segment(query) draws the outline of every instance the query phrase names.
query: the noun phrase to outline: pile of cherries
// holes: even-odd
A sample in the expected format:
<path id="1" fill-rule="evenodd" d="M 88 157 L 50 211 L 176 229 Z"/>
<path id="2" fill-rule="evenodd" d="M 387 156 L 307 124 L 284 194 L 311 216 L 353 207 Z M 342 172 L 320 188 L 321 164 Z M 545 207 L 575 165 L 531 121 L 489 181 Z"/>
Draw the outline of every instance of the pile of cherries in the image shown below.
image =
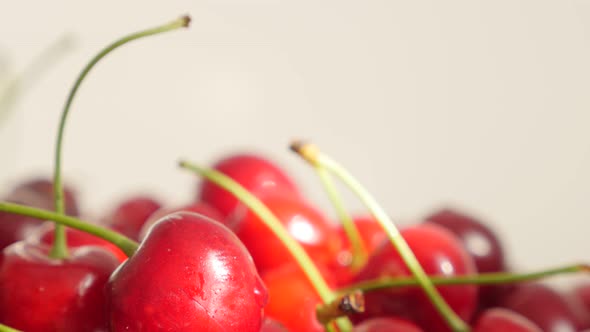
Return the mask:
<path id="1" fill-rule="evenodd" d="M 462 330 L 450 324 L 449 314 L 443 314 L 412 269 L 404 253 L 392 244 L 399 239 L 375 212 L 352 215 L 351 224 L 329 217 L 309 200 L 291 177 L 268 157 L 249 153 L 236 153 L 220 159 L 208 169 L 228 179 L 225 183 L 209 173 L 195 187 L 194 197 L 175 206 L 164 206 L 158 198 L 147 195 L 128 197 L 93 222 L 82 221 L 75 188 L 66 187 L 62 198 L 59 166 L 53 180 L 38 178 L 20 183 L 5 193 L 0 205 L 0 331 L 99 331 L 318 332 L 322 331 L 357 332 L 454 332 L 470 330 L 476 332 L 561 332 L 590 331 L 590 283 L 574 287 L 568 292 L 558 291 L 537 280 L 559 272 L 582 272 L 590 269 L 584 264 L 525 275 L 512 274 L 509 270 L 501 243 L 489 225 L 456 209 L 448 208 L 428 214 L 419 222 L 399 230 L 401 237 L 442 298 L 442 302 L 466 325 Z M 128 40 L 189 25 L 186 16 L 160 29 L 146 30 L 124 40 Z M 240 188 L 254 199 L 249 201 L 239 194 Z M 99 56 L 119 46 L 123 42 L 115 43 Z M 260 203 L 263 214 L 252 201 Z M 72 98 L 66 104 L 66 114 Z"/>

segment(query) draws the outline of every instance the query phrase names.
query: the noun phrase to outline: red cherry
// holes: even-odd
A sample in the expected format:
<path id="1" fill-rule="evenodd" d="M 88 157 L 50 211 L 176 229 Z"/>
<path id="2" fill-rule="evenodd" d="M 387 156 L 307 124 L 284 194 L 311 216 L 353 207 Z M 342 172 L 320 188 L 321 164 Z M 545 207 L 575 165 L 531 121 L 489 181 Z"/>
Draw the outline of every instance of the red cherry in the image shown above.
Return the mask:
<path id="1" fill-rule="evenodd" d="M 223 219 L 220 213 L 214 208 L 208 204 L 201 202 L 195 202 L 190 204 L 179 207 L 173 208 L 161 208 L 156 211 L 150 216 L 141 229 L 139 233 L 139 239 L 142 240 L 144 239 L 152 225 L 156 223 L 160 219 L 165 216 L 171 214 L 175 212 L 191 212 L 203 215 L 217 221 L 221 222 Z"/>
<path id="2" fill-rule="evenodd" d="M 503 301 L 502 306 L 512 310 L 522 315 L 540 327 L 543 331 L 550 332 L 564 332 L 581 330 L 584 326 L 584 322 L 579 321 L 575 311 L 570 305 L 564 296 L 555 290 L 546 285 L 538 283 L 527 283 L 518 285 Z"/>
<path id="3" fill-rule="evenodd" d="M 493 308 L 484 311 L 477 321 L 474 328 L 474 332 L 496 332 L 500 331 L 505 332 L 543 332 L 540 328 L 532 322 L 523 316 L 513 311 L 501 308 Z"/>
<path id="4" fill-rule="evenodd" d="M 570 305 L 574 310 L 577 317 L 579 321 L 583 323 L 584 328 L 590 328 L 590 284 L 587 280 L 576 285 L 570 289 L 568 294 L 564 295 L 568 301 Z"/>
<path id="5" fill-rule="evenodd" d="M 294 183 L 282 169 L 271 161 L 255 155 L 249 154 L 236 154 L 220 160 L 212 167 L 230 177 L 241 185 L 247 190 L 256 195 L 264 196 L 277 193 L 285 193 L 296 196 L 300 196 L 299 191 Z M 229 216 L 239 204 L 239 201 L 230 193 L 209 181 L 202 181 L 198 193 L 198 201 L 202 201 L 213 206 L 225 217 Z"/>
<path id="6" fill-rule="evenodd" d="M 353 332 L 385 332 L 383 331 L 392 332 L 422 332 L 424 331 L 410 321 L 404 319 L 392 317 L 379 317 L 377 318 L 372 318 L 364 321 L 354 327 Z"/>
<path id="7" fill-rule="evenodd" d="M 106 299 L 104 288 L 109 276 L 120 262 L 109 252 L 101 248 L 88 246 L 70 249 L 70 257 L 62 261 L 48 258 L 49 246 L 20 241 L 4 249 L 2 262 L 0 264 L 0 322 L 17 329 L 34 332 L 69 331 L 105 331 L 107 327 Z"/>
<path id="8" fill-rule="evenodd" d="M 154 212 L 161 208 L 161 204 L 153 198 L 145 196 L 130 197 L 118 205 L 110 215 L 106 218 L 105 222 L 109 227 L 134 240 L 138 240 L 140 231 L 143 225 Z"/>
<path id="9" fill-rule="evenodd" d="M 265 315 L 282 323 L 290 332 L 324 332 L 324 328 L 316 318 L 316 306 L 321 303 L 321 299 L 299 266 L 292 263 L 269 271 L 262 275 L 263 280 L 269 291 L 269 302 L 265 309 Z"/>
<path id="10" fill-rule="evenodd" d="M 14 188 L 4 200 L 10 202 L 26 205 L 39 208 L 52 210 L 54 207 L 52 185 L 50 181 L 39 179 L 35 179 L 23 183 Z M 43 224 L 44 220 L 4 212 L 0 212 L 0 250 L 11 244 L 24 239 L 30 236 Z M 66 211 L 69 215 L 78 216 L 78 206 L 73 191 L 67 188 L 65 192 L 66 207 Z"/>
<path id="11" fill-rule="evenodd" d="M 263 308 L 267 302 L 267 291 L 258 274 L 247 250 L 235 235 L 226 226 L 195 213 L 182 212 L 172 214 L 162 219 L 153 226 L 136 253 L 112 274 L 107 289 L 109 295 L 110 331 L 203 331 L 220 332 L 225 331 L 258 332 L 262 324 Z"/>
<path id="12" fill-rule="evenodd" d="M 273 319 L 266 317 L 263 322 L 260 332 L 289 332 L 283 324 Z"/>
<path id="13" fill-rule="evenodd" d="M 103 248 L 112 253 L 121 263 L 127 259 L 127 255 L 120 249 L 112 243 L 91 234 L 72 228 L 66 228 L 67 243 L 69 248 L 76 248 L 86 246 L 95 246 Z M 53 245 L 54 238 L 55 234 L 54 230 L 53 223 L 47 223 L 47 227 L 43 227 L 41 228 L 38 236 L 42 244 L 49 246 Z"/>
<path id="14" fill-rule="evenodd" d="M 426 273 L 432 275 L 452 276 L 475 273 L 475 267 L 472 259 L 466 252 L 457 238 L 442 227 L 431 224 L 423 224 L 403 229 L 401 233 Z M 449 330 L 447 325 L 420 288 L 416 287 L 373 291 L 365 293 L 366 309 L 365 317 L 371 317 L 387 315 L 394 315 L 409 319 L 417 323 L 426 331 L 433 332 Z M 394 247 L 387 242 L 373 253 L 368 262 L 355 279 L 360 281 L 382 277 L 408 276 L 410 273 Z M 437 288 L 443 298 L 456 313 L 463 319 L 467 321 L 471 318 L 477 303 L 477 287 L 472 285 L 462 285 L 460 286 L 441 286 Z"/>
<path id="15" fill-rule="evenodd" d="M 478 273 L 495 272 L 501 272 L 506 270 L 504 259 L 504 251 L 498 238 L 491 228 L 475 218 L 459 212 L 449 209 L 443 209 L 426 218 L 427 222 L 434 223 L 447 229 L 460 239 L 469 254 L 473 257 Z"/>
<path id="16" fill-rule="evenodd" d="M 306 202 L 291 196 L 273 196 L 263 199 L 263 203 L 272 211 L 293 238 L 301 244 L 313 261 L 322 263 L 332 260 L 340 250 L 342 243 L 332 223 L 318 210 L 310 204 Z M 258 217 L 250 209 L 239 209 L 233 217 L 230 226 L 249 250 L 259 271 L 263 272 L 277 267 L 292 261 L 292 257 L 284 245 Z"/>

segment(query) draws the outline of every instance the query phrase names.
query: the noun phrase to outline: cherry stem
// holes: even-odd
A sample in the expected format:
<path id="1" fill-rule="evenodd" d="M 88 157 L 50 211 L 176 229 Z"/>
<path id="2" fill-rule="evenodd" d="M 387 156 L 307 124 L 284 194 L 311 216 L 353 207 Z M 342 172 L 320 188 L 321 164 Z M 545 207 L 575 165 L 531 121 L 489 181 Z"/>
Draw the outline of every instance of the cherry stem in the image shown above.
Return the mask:
<path id="1" fill-rule="evenodd" d="M 504 272 L 486 273 L 448 277 L 442 276 L 430 276 L 431 282 L 436 285 L 480 285 L 507 284 L 524 282 L 537 280 L 553 276 L 573 273 L 590 272 L 590 265 L 584 264 L 577 264 L 560 267 L 534 272 L 517 274 Z M 419 285 L 418 279 L 410 277 L 382 278 L 357 283 L 338 290 L 342 294 L 347 294 L 352 291 L 359 290 L 366 292 L 383 289 L 395 288 Z"/>
<path id="2" fill-rule="evenodd" d="M 340 295 L 331 302 L 327 304 L 319 305 L 316 310 L 316 314 L 318 321 L 324 325 L 328 324 L 337 318 L 361 313 L 365 311 L 365 300 L 362 291 L 358 290 L 351 290 L 351 292 Z"/>
<path id="3" fill-rule="evenodd" d="M 454 312 L 444 300 L 434 286 L 424 271 L 411 249 L 398 230 L 388 215 L 364 187 L 344 168 L 335 161 L 324 154 L 314 145 L 306 142 L 296 141 L 291 144 L 291 149 L 300 155 L 304 159 L 312 164 L 316 164 L 321 165 L 337 177 L 357 195 L 384 229 L 394 247 L 398 252 L 406 265 L 416 279 L 418 283 L 437 310 L 441 314 L 448 324 L 451 329 L 456 332 L 462 332 L 470 330 L 469 326 Z"/>
<path id="4" fill-rule="evenodd" d="M 35 208 L 24 205 L 0 201 L 0 211 L 32 217 L 37 219 L 50 220 L 58 224 L 62 225 L 83 231 L 101 238 L 113 244 L 119 248 L 128 256 L 132 256 L 140 245 L 136 242 L 117 232 L 90 223 L 73 217 L 47 210 Z"/>
<path id="5" fill-rule="evenodd" d="M 351 245 L 352 253 L 352 259 L 350 266 L 354 272 L 359 270 L 363 266 L 364 266 L 368 258 L 368 253 L 366 247 L 352 218 L 345 208 L 343 201 L 337 190 L 333 180 L 327 170 L 320 164 L 314 163 L 310 163 L 319 177 L 328 196 L 340 220 L 346 235 Z"/>
<path id="6" fill-rule="evenodd" d="M 3 324 L 0 324 L 0 332 L 21 332 L 21 330 L 19 330 L 15 329 Z"/>
<path id="7" fill-rule="evenodd" d="M 61 116 L 58 130 L 55 154 L 54 183 L 54 189 L 55 209 L 57 213 L 63 214 L 65 210 L 64 193 L 61 176 L 61 162 L 63 139 L 66 120 L 73 100 L 82 82 L 93 67 L 103 58 L 114 50 L 132 41 L 142 38 L 189 26 L 190 20 L 190 16 L 184 16 L 166 24 L 153 28 L 130 34 L 114 42 L 106 47 L 93 57 L 80 73 L 69 93 Z M 55 239 L 54 244 L 50 253 L 50 257 L 57 258 L 63 258 L 67 257 L 67 240 L 65 234 L 65 230 L 62 225 L 55 225 Z"/>
<path id="8" fill-rule="evenodd" d="M 330 303 L 335 297 L 335 295 L 326 282 L 319 271 L 301 245 L 295 240 L 290 235 L 278 219 L 266 205 L 242 186 L 231 178 L 220 172 L 213 169 L 204 167 L 185 161 L 179 161 L 180 167 L 194 172 L 212 182 L 232 194 L 260 218 L 263 222 L 284 245 L 291 254 L 296 262 L 302 269 L 309 280 L 324 303 Z M 350 322 L 347 318 L 343 320 L 339 319 L 336 321 L 341 331 L 349 331 L 353 328 Z"/>

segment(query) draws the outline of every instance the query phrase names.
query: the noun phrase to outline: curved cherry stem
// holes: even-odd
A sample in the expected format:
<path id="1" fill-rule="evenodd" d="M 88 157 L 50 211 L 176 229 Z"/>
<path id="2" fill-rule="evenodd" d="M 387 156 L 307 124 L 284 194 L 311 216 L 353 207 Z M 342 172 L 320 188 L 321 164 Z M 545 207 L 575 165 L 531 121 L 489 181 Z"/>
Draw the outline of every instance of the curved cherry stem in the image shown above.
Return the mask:
<path id="1" fill-rule="evenodd" d="M 179 161 L 179 167 L 192 171 L 203 177 L 229 192 L 237 198 L 261 219 L 264 223 L 284 245 L 304 272 L 307 277 L 324 303 L 329 303 L 335 299 L 335 295 L 326 282 L 319 271 L 301 245 L 294 240 L 283 226 L 280 221 L 272 212 L 269 208 L 242 186 L 231 178 L 224 174 L 213 169 L 204 167 L 185 161 Z M 351 330 L 352 326 L 349 320 L 347 318 L 335 320 L 342 332 Z"/>
<path id="2" fill-rule="evenodd" d="M 104 239 L 112 243 L 123 251 L 128 256 L 133 255 L 137 249 L 139 245 L 138 243 L 117 232 L 90 223 L 73 217 L 47 210 L 35 208 L 24 205 L 0 201 L 0 211 L 21 215 L 32 217 L 37 219 L 50 220 L 58 224 L 80 230 Z"/>
<path id="3" fill-rule="evenodd" d="M 418 282 L 420 286 L 437 310 L 445 320 L 451 329 L 456 332 L 462 332 L 470 330 L 469 326 L 453 311 L 438 292 L 421 266 L 407 243 L 403 238 L 395 225 L 388 215 L 364 187 L 344 168 L 336 162 L 324 154 L 313 144 L 298 141 L 291 144 L 290 148 L 304 159 L 313 165 L 321 165 L 337 177 L 357 195 L 384 229 L 394 247 L 398 252 L 406 265 Z"/>
<path id="4" fill-rule="evenodd" d="M 552 276 L 575 273 L 590 273 L 590 265 L 586 264 L 578 264 L 555 268 L 534 272 L 518 274 L 510 273 L 487 273 L 449 277 L 441 276 L 430 276 L 431 282 L 437 286 L 448 285 L 480 285 L 507 284 L 525 282 L 547 278 Z M 337 290 L 340 294 L 347 294 L 355 290 L 360 290 L 367 292 L 383 289 L 395 288 L 411 286 L 418 286 L 419 282 L 416 278 L 408 277 L 402 277 L 398 278 L 381 278 L 353 284 Z"/>
<path id="5" fill-rule="evenodd" d="M 0 332 L 23 332 L 20 330 L 15 329 L 3 324 L 0 324 Z"/>
<path id="6" fill-rule="evenodd" d="M 350 242 L 352 251 L 352 256 L 351 267 L 353 271 L 357 271 L 363 266 L 364 266 L 368 258 L 368 253 L 366 247 L 352 218 L 345 208 L 343 201 L 337 190 L 333 180 L 327 170 L 320 164 L 311 164 L 317 174 L 332 204 L 335 209 L 347 237 Z"/>
<path id="7" fill-rule="evenodd" d="M 58 130 L 55 154 L 54 183 L 54 189 L 55 209 L 57 213 L 63 214 L 65 210 L 64 193 L 61 176 L 61 162 L 64 131 L 66 122 L 72 102 L 82 82 L 93 67 L 103 58 L 114 50 L 130 42 L 142 38 L 189 26 L 190 20 L 190 16 L 184 16 L 161 26 L 137 32 L 124 37 L 107 46 L 91 59 L 89 63 L 85 66 L 79 75 L 69 93 L 61 116 Z M 55 258 L 62 258 L 67 257 L 67 242 L 64 228 L 60 225 L 56 225 L 55 230 L 55 241 L 49 256 Z"/>

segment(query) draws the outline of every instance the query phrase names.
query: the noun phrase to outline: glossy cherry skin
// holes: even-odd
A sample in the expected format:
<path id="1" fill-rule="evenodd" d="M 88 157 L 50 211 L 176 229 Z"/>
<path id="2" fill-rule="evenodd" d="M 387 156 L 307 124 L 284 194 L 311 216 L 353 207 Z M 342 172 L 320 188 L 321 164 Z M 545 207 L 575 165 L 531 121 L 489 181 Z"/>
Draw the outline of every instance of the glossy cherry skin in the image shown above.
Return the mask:
<path id="1" fill-rule="evenodd" d="M 138 196 L 129 198 L 119 204 L 109 216 L 105 218 L 105 222 L 109 227 L 134 240 L 138 240 L 141 229 L 150 216 L 159 209 L 161 208 L 161 203 L 155 199 L 147 196 Z"/>
<path id="2" fill-rule="evenodd" d="M 109 299 L 110 331 L 202 331 L 219 332 L 226 331 L 259 332 L 263 318 L 263 309 L 268 299 L 267 291 L 256 270 L 251 257 L 239 239 L 226 227 L 216 221 L 194 213 L 182 212 L 168 215 L 153 226 L 136 253 L 112 274 L 107 289 Z"/>
<path id="3" fill-rule="evenodd" d="M 364 321 L 354 327 L 353 332 L 419 332 L 425 332 L 413 323 L 407 320 L 399 318 L 393 317 L 378 317 L 376 318 L 372 318 Z"/>
<path id="4" fill-rule="evenodd" d="M 104 288 L 110 275 L 120 263 L 110 252 L 98 247 L 88 246 L 70 249 L 70 257 L 64 260 L 56 260 L 48 258 L 49 246 L 20 241 L 4 249 L 0 270 L 0 322 L 17 329 L 33 332 L 70 331 L 106 331 L 107 325 L 106 298 Z"/>
<path id="5" fill-rule="evenodd" d="M 266 317 L 263 322 L 260 332 L 289 332 L 285 326 L 281 323 L 273 319 Z"/>
<path id="6" fill-rule="evenodd" d="M 221 222 L 223 219 L 222 215 L 214 208 L 210 205 L 206 203 L 200 202 L 195 202 L 183 206 L 172 208 L 167 207 L 159 209 L 152 214 L 145 223 L 142 227 L 139 233 L 139 239 L 142 240 L 144 239 L 152 225 L 156 223 L 160 219 L 165 216 L 175 212 L 191 212 L 203 215 L 211 219 Z"/>
<path id="7" fill-rule="evenodd" d="M 269 271 L 261 275 L 263 280 L 269 291 L 269 302 L 265 309 L 265 315 L 282 323 L 290 332 L 324 332 L 324 328 L 316 318 L 316 306 L 321 303 L 321 299 L 301 269 L 296 264 L 292 263 Z"/>
<path id="8" fill-rule="evenodd" d="M 86 246 L 94 246 L 103 248 L 112 253 L 121 263 L 127 259 L 127 255 L 120 249 L 112 243 L 91 234 L 72 228 L 66 228 L 66 235 L 68 248 L 76 248 Z M 39 234 L 32 235 L 34 237 L 38 237 L 41 243 L 47 246 L 52 246 L 53 244 L 55 234 L 53 224 L 49 222 L 39 229 Z M 34 240 L 33 238 L 28 240 Z"/>
<path id="9" fill-rule="evenodd" d="M 500 331 L 505 332 L 544 332 L 538 326 L 523 316 L 511 310 L 500 308 L 494 308 L 484 311 L 477 321 L 474 328 L 474 332 L 496 332 Z"/>
<path id="10" fill-rule="evenodd" d="M 341 249 L 342 243 L 334 225 L 317 209 L 309 203 L 291 196 L 270 196 L 262 201 L 275 215 L 293 238 L 299 242 L 313 261 L 323 263 L 333 260 Z M 250 209 L 240 209 L 232 218 L 230 226 L 249 250 L 259 271 L 264 272 L 292 261 L 292 257 L 285 246 L 257 216 Z"/>
<path id="11" fill-rule="evenodd" d="M 434 223 L 447 229 L 458 237 L 468 252 L 473 257 L 478 273 L 494 272 L 501 272 L 506 270 L 503 248 L 497 236 L 490 227 L 473 217 L 457 211 L 449 209 L 443 209 L 433 214 L 426 218 L 427 222 Z"/>
<path id="12" fill-rule="evenodd" d="M 570 305 L 564 295 L 546 285 L 538 283 L 527 283 L 518 285 L 503 301 L 501 305 L 518 313 L 525 317 L 540 327 L 543 331 L 550 332 L 560 332 L 577 331 L 584 328 L 584 322 L 580 321 L 578 316 L 575 311 Z"/>
<path id="13" fill-rule="evenodd" d="M 436 275 L 449 276 L 475 273 L 475 267 L 472 259 L 466 252 L 457 238 L 451 233 L 442 227 L 431 224 L 421 224 L 403 229 L 401 233 L 426 273 L 430 275 Z M 409 319 L 415 322 L 423 329 L 430 332 L 449 331 L 448 326 L 419 287 L 408 287 L 404 288 L 373 291 L 365 293 L 366 307 L 365 318 L 380 316 L 392 315 Z M 383 277 L 410 276 L 409 271 L 392 244 L 384 243 L 369 259 L 368 263 L 359 273 L 355 279 L 361 281 Z M 437 288 L 442 297 L 457 314 L 464 320 L 468 321 L 474 312 L 477 302 L 477 287 L 472 285 L 462 285 L 460 286 L 441 286 Z"/>
<path id="14" fill-rule="evenodd" d="M 293 180 L 280 167 L 270 160 L 253 154 L 236 154 L 225 157 L 214 164 L 213 168 L 223 173 L 231 178 L 253 194 L 262 196 L 273 195 L 277 193 L 292 195 L 299 197 L 300 193 Z M 225 217 L 229 216 L 239 204 L 239 201 L 230 193 L 213 183 L 205 180 L 201 182 L 198 190 L 197 201 L 201 201 L 209 204 L 214 207 Z"/>
<path id="15" fill-rule="evenodd" d="M 3 200 L 15 203 L 44 209 L 53 210 L 54 206 L 52 186 L 52 182 L 42 179 L 35 179 L 23 183 L 14 188 Z M 0 212 L 0 250 L 13 243 L 24 239 L 33 234 L 44 221 L 26 216 L 18 215 L 5 212 Z M 78 206 L 74 192 L 68 187 L 65 192 L 66 213 L 73 216 L 79 215 Z"/>

